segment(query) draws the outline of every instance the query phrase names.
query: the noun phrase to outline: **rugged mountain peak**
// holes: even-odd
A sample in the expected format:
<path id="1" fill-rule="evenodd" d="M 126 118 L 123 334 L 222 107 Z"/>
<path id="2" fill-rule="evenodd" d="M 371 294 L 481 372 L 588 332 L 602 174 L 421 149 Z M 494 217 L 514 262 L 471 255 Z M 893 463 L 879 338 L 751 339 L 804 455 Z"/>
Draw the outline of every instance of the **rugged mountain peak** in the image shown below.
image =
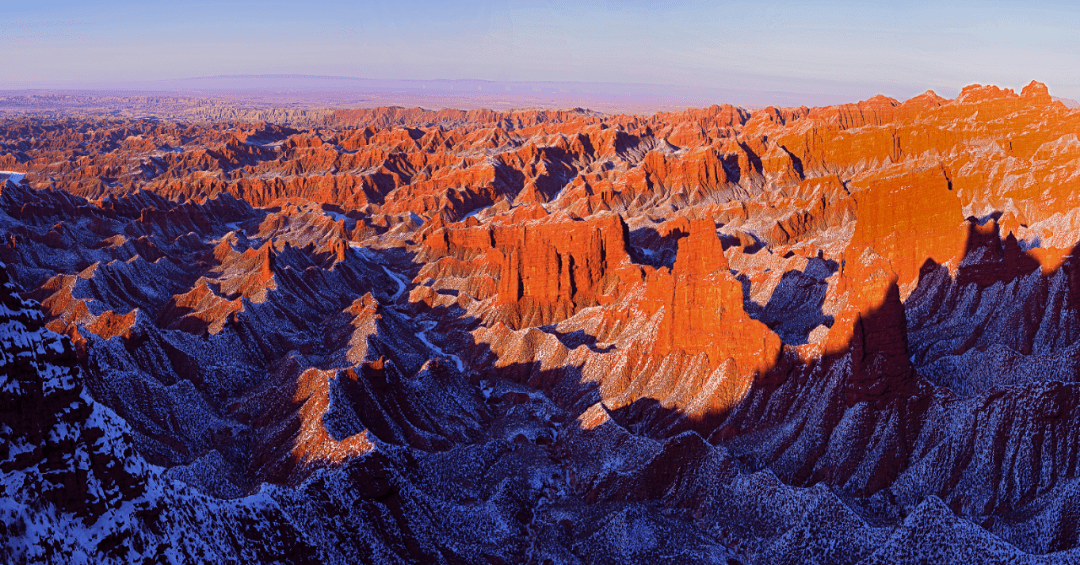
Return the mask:
<path id="1" fill-rule="evenodd" d="M 1021 90 L 1021 97 L 1028 99 L 1032 99 L 1033 102 L 1043 104 L 1048 104 L 1052 102 L 1049 90 L 1045 84 L 1033 80 Z"/>

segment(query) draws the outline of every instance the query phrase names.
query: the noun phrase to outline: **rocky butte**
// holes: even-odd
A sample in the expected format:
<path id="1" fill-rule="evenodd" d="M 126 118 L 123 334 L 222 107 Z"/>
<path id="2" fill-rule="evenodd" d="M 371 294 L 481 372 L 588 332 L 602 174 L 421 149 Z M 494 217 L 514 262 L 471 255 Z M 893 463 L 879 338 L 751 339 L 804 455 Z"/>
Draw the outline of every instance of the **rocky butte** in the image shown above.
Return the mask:
<path id="1" fill-rule="evenodd" d="M 0 126 L 0 422 L 0 561 L 10 563 L 717 563 L 721 564 L 1080 563 L 1080 556 L 1080 116 L 1034 82 L 1020 92 L 973 84 L 951 100 L 930 92 L 903 102 L 879 96 L 854 105 L 753 110 L 721 106 L 654 115 L 606 115 L 584 110 L 469 111 L 387 108 L 319 113 L 315 127 L 94 117 L 7 118 Z"/>

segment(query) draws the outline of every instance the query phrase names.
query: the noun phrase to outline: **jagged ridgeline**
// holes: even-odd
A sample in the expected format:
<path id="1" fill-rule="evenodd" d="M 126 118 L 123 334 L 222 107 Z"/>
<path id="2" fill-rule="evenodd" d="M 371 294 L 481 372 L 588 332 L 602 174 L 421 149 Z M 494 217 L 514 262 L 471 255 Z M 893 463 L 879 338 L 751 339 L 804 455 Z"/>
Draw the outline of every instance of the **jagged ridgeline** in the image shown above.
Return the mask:
<path id="1" fill-rule="evenodd" d="M 19 172 L 0 191 L 0 256 L 3 266 L 3 385 L 0 391 L 0 556 L 10 562 L 463 563 L 1070 563 L 1080 561 L 1076 524 L 1080 450 L 1080 268 L 1076 256 L 1080 111 L 1069 109 L 1034 82 L 1020 93 L 973 85 L 951 101 L 930 93 L 902 102 L 882 97 L 836 107 L 748 110 L 727 106 L 648 116 L 610 116 L 584 110 L 495 112 L 388 108 L 320 113 L 317 126 L 192 121 L 101 119 L 11 119 L 0 126 L 0 169 Z"/>
<path id="2" fill-rule="evenodd" d="M 0 271 L 0 441 L 0 560 L 11 563 L 268 562 L 284 558 L 290 562 L 318 562 L 316 550 L 306 546 L 278 508 L 267 499 L 251 498 L 239 505 L 206 497 L 179 483 L 167 481 L 134 450 L 129 428 L 113 411 L 93 401 L 86 392 L 71 341 L 45 328 L 39 304 L 21 298 L 4 270 Z"/>

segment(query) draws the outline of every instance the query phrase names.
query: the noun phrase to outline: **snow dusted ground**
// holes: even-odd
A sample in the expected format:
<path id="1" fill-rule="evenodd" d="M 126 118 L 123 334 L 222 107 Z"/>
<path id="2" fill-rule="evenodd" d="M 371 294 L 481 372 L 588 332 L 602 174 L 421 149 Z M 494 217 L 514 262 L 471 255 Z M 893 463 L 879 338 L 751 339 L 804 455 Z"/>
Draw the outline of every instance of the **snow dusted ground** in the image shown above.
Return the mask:
<path id="1" fill-rule="evenodd" d="M 0 183 L 2 183 L 6 180 L 17 184 L 23 180 L 26 175 L 24 172 L 6 171 L 0 171 Z"/>
<path id="2" fill-rule="evenodd" d="M 0 346 L 0 388 L 5 396 L 0 401 L 0 435 L 4 446 L 0 453 L 0 563 L 66 563 L 79 564 L 153 562 L 174 564 L 249 561 L 267 562 L 276 554 L 289 554 L 299 563 L 315 553 L 297 541 L 275 502 L 263 493 L 236 502 L 224 501 L 204 495 L 183 484 L 165 479 L 161 468 L 150 466 L 133 448 L 130 427 L 110 409 L 92 400 L 82 384 L 82 375 L 75 364 L 70 341 L 42 327 L 42 317 L 36 303 L 20 299 L 0 263 Z M 221 542 L 244 532 L 261 543 L 248 546 Z M 29 411 L 19 420 L 11 418 L 12 401 Z"/>
<path id="3" fill-rule="evenodd" d="M 643 563 L 1073 563 L 1080 557 L 1066 533 L 1075 519 L 1076 479 L 1053 475 L 1076 443 L 1069 365 L 1076 356 L 1071 314 L 1046 308 L 1032 325 L 1019 324 L 1022 303 L 1068 300 L 1062 276 L 1036 273 L 974 289 L 941 273 L 926 276 L 905 305 L 913 357 L 926 378 L 911 401 L 879 406 L 839 403 L 852 360 L 795 370 L 789 380 L 753 388 L 731 420 L 753 431 L 734 437 L 708 437 L 708 430 L 666 428 L 672 420 L 639 418 L 655 405 L 607 406 L 591 385 L 613 371 L 655 331 L 656 320 L 632 319 L 615 330 L 604 330 L 603 307 L 589 308 L 558 324 L 512 331 L 497 324 L 479 327 L 492 301 L 472 300 L 466 291 L 434 295 L 431 308 L 403 299 L 416 291 L 404 253 L 337 239 L 306 210 L 273 214 L 251 208 L 172 211 L 208 220 L 181 227 L 155 223 L 147 209 L 167 206 L 147 195 L 118 200 L 114 215 L 72 220 L 61 196 L 10 191 L 4 211 L 31 204 L 56 211 L 33 221 L 0 213 L 0 228 L 31 243 L 3 251 L 20 260 L 4 272 L 41 288 L 48 309 L 70 299 L 87 359 L 78 364 L 73 341 L 40 327 L 46 318 L 11 288 L 0 312 L 4 360 L 43 359 L 17 380 L 5 373 L 0 395 L 39 387 L 46 421 L 34 423 L 49 434 L 16 429 L 26 418 L 0 403 L 0 429 L 6 449 L 0 471 L 1 555 L 12 563 L 224 563 Z M 732 257 L 734 270 L 764 274 L 746 284 L 747 311 L 775 327 L 790 345 L 815 345 L 812 335 L 837 311 L 827 298 L 837 266 L 821 260 L 763 254 Z M 914 455 L 886 486 L 874 483 L 901 445 Z M 86 329 L 107 322 L 123 330 L 106 338 Z M 973 371 L 987 363 L 1007 369 L 986 376 Z M 974 333 L 978 345 L 953 354 Z M 776 423 L 755 431 L 752 423 L 769 418 Z M 714 385 L 731 375 L 706 375 Z"/>

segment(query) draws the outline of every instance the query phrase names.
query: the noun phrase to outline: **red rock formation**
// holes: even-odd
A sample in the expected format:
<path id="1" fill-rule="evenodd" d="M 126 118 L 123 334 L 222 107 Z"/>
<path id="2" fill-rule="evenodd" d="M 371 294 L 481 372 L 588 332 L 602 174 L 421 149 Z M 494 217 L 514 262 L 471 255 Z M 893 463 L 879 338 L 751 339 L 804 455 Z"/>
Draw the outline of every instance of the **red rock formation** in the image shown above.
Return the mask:
<path id="1" fill-rule="evenodd" d="M 898 285 L 898 277 L 887 260 L 867 247 L 859 258 L 846 259 L 840 275 L 842 288 L 847 294 L 847 300 L 829 332 L 824 353 L 833 356 L 850 354 L 852 366 L 845 393 L 848 406 L 866 400 L 902 398 L 914 393 L 914 371 L 909 358 L 905 315 Z"/>
<path id="2" fill-rule="evenodd" d="M 892 176 L 875 176 L 864 181 L 866 188 L 853 194 L 858 206 L 858 220 L 846 258 L 856 262 L 865 248 L 870 247 L 889 262 L 900 286 L 908 286 L 917 281 L 919 271 L 926 260 L 932 260 L 938 264 L 951 264 L 955 268 L 962 258 L 967 236 L 960 203 L 945 172 L 938 166 Z"/>
<path id="3" fill-rule="evenodd" d="M 461 273 L 489 272 L 499 280 L 496 291 L 503 321 L 513 327 L 525 327 L 557 322 L 567 318 L 583 308 L 611 303 L 617 299 L 621 289 L 640 277 L 640 271 L 631 265 L 627 249 L 627 228 L 621 217 L 612 214 L 598 216 L 587 221 L 551 218 L 538 206 L 516 208 L 502 224 L 483 228 L 466 225 L 434 227 L 424 235 L 424 246 L 429 260 L 439 259 L 441 275 L 449 274 L 448 269 Z M 446 260 L 452 258 L 454 265 L 470 265 L 459 270 Z"/>
<path id="4" fill-rule="evenodd" d="M 700 219 L 686 222 L 686 237 L 679 242 L 678 257 L 672 270 L 661 269 L 650 274 L 642 307 L 647 316 L 662 308 L 664 314 L 657 331 L 653 354 L 663 356 L 679 351 L 689 354 L 705 353 L 714 368 L 729 360 L 734 361 L 736 373 L 742 375 L 766 372 L 774 366 L 780 353 L 780 339 L 760 322 L 749 317 L 744 310 L 741 284 L 728 272 L 728 265 L 711 219 Z"/>
<path id="5" fill-rule="evenodd" d="M 513 327 L 532 326 L 561 321 L 583 308 L 612 302 L 618 297 L 619 271 L 626 271 L 629 262 L 626 227 L 619 216 L 611 215 L 587 222 L 555 223 L 498 229 L 492 235 L 502 257 L 499 266 L 498 303 L 513 309 L 506 321 Z"/>

